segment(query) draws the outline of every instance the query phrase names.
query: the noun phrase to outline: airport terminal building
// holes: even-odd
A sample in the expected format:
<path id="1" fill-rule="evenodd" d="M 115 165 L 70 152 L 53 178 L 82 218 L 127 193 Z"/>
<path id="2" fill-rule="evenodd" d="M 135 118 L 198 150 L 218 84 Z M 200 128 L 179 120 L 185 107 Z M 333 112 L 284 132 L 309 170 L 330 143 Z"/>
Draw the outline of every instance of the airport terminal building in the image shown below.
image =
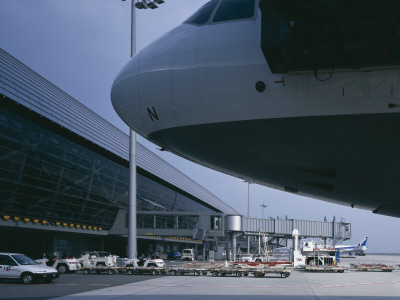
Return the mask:
<path id="1" fill-rule="evenodd" d="M 122 256 L 126 256 L 127 219 L 129 168 L 129 139 L 127 135 L 6 52 L 0 49 L 0 220 L 0 251 L 10 251 L 23 252 L 36 257 L 44 253 L 57 252 L 61 255 L 77 255 L 86 250 L 106 249 Z M 139 143 L 137 147 L 137 198 L 138 254 L 162 253 L 203 244 L 202 239 L 206 230 L 208 235 L 224 236 L 224 217 L 228 215 L 240 216 L 238 212 Z"/>

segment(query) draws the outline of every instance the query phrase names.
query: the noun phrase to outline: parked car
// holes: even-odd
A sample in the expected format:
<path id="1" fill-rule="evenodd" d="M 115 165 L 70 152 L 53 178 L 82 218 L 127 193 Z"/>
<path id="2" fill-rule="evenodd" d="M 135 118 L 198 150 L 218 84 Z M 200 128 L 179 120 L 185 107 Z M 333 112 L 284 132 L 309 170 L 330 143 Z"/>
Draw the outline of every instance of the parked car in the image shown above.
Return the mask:
<path id="1" fill-rule="evenodd" d="M 50 282 L 54 279 L 58 278 L 59 274 L 57 270 L 53 268 L 47 266 L 36 262 L 32 259 L 28 257 L 23 254 L 15 253 L 0 253 L 0 279 L 16 279 L 21 280 L 24 284 L 29 284 L 35 281 Z"/>
<path id="2" fill-rule="evenodd" d="M 180 260 L 182 255 L 181 252 L 177 251 L 173 251 L 173 252 L 168 253 L 167 258 L 169 260 Z"/>

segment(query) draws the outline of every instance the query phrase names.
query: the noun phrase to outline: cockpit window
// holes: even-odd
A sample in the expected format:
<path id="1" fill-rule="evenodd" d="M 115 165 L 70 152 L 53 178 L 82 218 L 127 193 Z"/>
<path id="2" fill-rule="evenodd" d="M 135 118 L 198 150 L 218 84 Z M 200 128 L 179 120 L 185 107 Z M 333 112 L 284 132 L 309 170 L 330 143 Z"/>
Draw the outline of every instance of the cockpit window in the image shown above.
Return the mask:
<path id="1" fill-rule="evenodd" d="M 223 0 L 214 17 L 212 22 L 219 22 L 235 20 L 252 18 L 254 16 L 254 12 L 255 0 Z"/>
<path id="2" fill-rule="evenodd" d="M 217 4 L 218 4 L 219 0 L 212 0 L 204 5 L 195 13 L 188 19 L 184 22 L 187 23 L 200 25 L 206 23 L 209 19 L 213 11 Z"/>

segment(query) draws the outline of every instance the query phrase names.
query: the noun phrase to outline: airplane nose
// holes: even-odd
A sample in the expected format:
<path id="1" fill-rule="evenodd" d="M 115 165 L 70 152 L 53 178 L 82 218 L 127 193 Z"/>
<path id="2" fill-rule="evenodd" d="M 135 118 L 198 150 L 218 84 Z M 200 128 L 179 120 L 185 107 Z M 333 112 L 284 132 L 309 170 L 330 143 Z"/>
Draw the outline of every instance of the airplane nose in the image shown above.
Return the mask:
<path id="1" fill-rule="evenodd" d="M 158 130 L 166 122 L 173 122 L 174 118 L 174 113 L 172 101 L 173 89 L 173 58 L 175 47 L 175 43 L 170 41 L 173 33 L 169 33 L 163 37 L 146 47 L 132 58 L 122 70 L 114 81 L 111 92 L 111 97 L 112 103 L 116 112 L 127 125 L 146 138 L 150 132 Z"/>
<path id="2" fill-rule="evenodd" d="M 117 76 L 113 83 L 111 91 L 111 100 L 114 108 L 117 113 L 125 123 L 136 131 L 137 129 L 134 124 L 138 122 L 132 123 L 132 120 L 136 120 L 140 119 L 140 108 L 139 85 L 139 80 L 140 72 L 139 63 L 141 55 L 139 52 L 130 60 Z"/>

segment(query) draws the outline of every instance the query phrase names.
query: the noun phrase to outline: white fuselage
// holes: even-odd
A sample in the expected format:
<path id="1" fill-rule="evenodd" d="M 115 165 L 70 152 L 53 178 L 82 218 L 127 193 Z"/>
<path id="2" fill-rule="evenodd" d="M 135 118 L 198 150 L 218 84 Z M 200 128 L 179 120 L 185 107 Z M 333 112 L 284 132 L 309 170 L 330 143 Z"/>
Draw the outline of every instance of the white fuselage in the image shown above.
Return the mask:
<path id="1" fill-rule="evenodd" d="M 256 18 L 250 20 L 229 22 L 199 26 L 188 24 L 182 24 L 156 41 L 132 58 L 116 79 L 112 95 L 114 107 L 125 122 L 145 137 L 156 131 L 174 127 L 231 121 L 312 116 L 390 113 L 399 111 L 388 107 L 400 93 L 400 72 L 396 70 L 333 74 L 332 78 L 326 81 L 318 81 L 314 74 L 297 75 L 284 75 L 271 73 L 260 46 L 260 12 L 258 8 Z M 256 91 L 255 83 L 262 80 L 266 85 L 266 90 L 261 93 Z M 157 114 L 159 120 L 150 117 L 148 108 Z M 328 78 L 330 73 L 317 74 L 320 79 Z"/>
<path id="2" fill-rule="evenodd" d="M 226 173 L 268 186 L 335 202 L 378 211 L 384 214 L 393 211 L 392 205 L 400 211 L 396 192 L 383 202 L 381 196 L 398 178 L 380 182 L 374 178 L 392 154 L 386 151 L 393 146 L 384 143 L 393 141 L 392 135 L 377 140 L 375 135 L 394 127 L 395 123 L 386 123 L 367 136 L 368 126 L 375 122 L 382 124 L 382 116 L 398 114 L 400 107 L 400 73 L 397 69 L 366 72 L 344 72 L 331 74 L 327 72 L 303 74 L 272 74 L 260 45 L 261 27 L 261 12 L 256 4 L 255 15 L 252 19 L 216 23 L 209 22 L 201 26 L 184 23 L 160 38 L 132 58 L 120 73 L 114 82 L 111 95 L 113 106 L 121 118 L 138 133 L 166 149 L 191 160 Z M 258 91 L 255 87 L 258 82 L 264 83 L 266 90 Z M 364 169 L 366 162 L 358 158 L 371 164 L 371 169 Z M 373 152 L 359 156 L 361 150 Z M 370 196 L 374 199 L 362 202 L 365 198 Z M 388 175 L 396 171 L 389 168 Z"/>

